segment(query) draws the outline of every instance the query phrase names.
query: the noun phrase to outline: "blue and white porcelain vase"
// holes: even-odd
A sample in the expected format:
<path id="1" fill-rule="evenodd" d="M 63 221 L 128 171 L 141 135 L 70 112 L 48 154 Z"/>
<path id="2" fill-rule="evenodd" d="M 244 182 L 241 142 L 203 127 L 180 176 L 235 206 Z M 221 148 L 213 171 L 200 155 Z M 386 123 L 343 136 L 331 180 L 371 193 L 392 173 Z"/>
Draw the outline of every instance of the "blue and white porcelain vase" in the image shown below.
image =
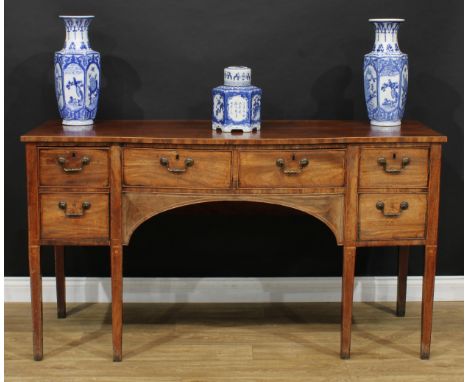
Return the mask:
<path id="1" fill-rule="evenodd" d="M 408 88 L 408 56 L 400 51 L 397 38 L 400 23 L 404 22 L 404 19 L 369 19 L 375 26 L 375 43 L 372 51 L 364 56 L 364 85 L 366 104 L 371 125 L 382 126 L 396 126 L 400 125 L 404 112 Z"/>
<path id="2" fill-rule="evenodd" d="M 220 129 L 224 132 L 231 132 L 237 130 L 241 130 L 244 132 L 251 132 L 254 130 L 259 130 L 261 126 L 261 101 L 262 89 L 251 85 L 251 69 L 243 66 L 232 66 L 224 69 L 224 85 L 217 87 L 212 90 L 213 103 L 212 126 L 214 130 Z"/>
<path id="3" fill-rule="evenodd" d="M 65 21 L 66 37 L 63 49 L 55 53 L 54 61 L 55 73 L 55 88 L 59 111 L 65 125 L 91 125 L 96 115 L 100 90 L 100 76 L 101 66 L 99 53 L 91 49 L 88 37 L 88 28 L 94 16 L 58 16 Z"/>

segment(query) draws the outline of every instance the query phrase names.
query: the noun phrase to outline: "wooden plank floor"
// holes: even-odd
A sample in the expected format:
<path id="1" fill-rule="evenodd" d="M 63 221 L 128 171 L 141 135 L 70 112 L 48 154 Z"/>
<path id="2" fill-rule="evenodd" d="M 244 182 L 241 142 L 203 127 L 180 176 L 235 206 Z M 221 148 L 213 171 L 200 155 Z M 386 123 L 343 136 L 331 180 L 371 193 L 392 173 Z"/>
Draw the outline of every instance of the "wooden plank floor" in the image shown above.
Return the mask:
<path id="1" fill-rule="evenodd" d="M 114 382 L 145 381 L 191 382 L 200 381 L 218 382 L 273 381 L 406 381 L 463 381 L 463 302 L 458 302 L 435 302 L 432 355 L 429 361 L 419 360 L 420 320 L 420 303 L 408 303 L 406 318 L 399 318 L 394 315 L 394 304 L 382 303 L 358 303 L 354 304 L 352 348 L 352 359 L 344 361 L 339 358 L 340 305 L 335 303 L 267 304 L 124 304 L 124 362 L 115 364 L 111 360 L 111 325 L 110 304 L 68 304 L 68 319 L 56 319 L 55 304 L 44 304 L 44 359 L 41 363 L 32 361 L 31 328 L 29 304 L 5 304 L 5 380 L 41 382 L 110 381 Z"/>

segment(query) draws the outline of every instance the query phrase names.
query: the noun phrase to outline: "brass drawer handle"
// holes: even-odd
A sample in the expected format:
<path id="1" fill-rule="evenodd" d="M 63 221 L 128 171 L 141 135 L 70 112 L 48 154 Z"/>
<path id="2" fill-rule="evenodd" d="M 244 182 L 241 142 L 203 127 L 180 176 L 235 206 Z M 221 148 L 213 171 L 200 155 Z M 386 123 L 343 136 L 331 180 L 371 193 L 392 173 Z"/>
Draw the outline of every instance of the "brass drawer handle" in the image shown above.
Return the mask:
<path id="1" fill-rule="evenodd" d="M 57 162 L 61 165 L 64 172 L 69 173 L 74 173 L 82 171 L 84 166 L 89 164 L 90 162 L 90 157 L 84 155 L 81 159 L 81 166 L 79 167 L 66 167 L 67 160 L 64 156 L 60 156 L 57 158 Z"/>
<path id="2" fill-rule="evenodd" d="M 409 207 L 409 203 L 406 201 L 402 201 L 400 204 L 400 208 L 399 212 L 391 213 L 386 213 L 385 210 L 385 204 L 383 201 L 379 201 L 376 203 L 376 207 L 378 211 L 379 209 L 385 217 L 396 217 L 400 216 L 403 211 L 408 209 Z"/>
<path id="3" fill-rule="evenodd" d="M 184 161 L 184 168 L 170 167 L 169 160 L 169 159 L 165 157 L 161 157 L 160 160 L 160 164 L 164 167 L 166 167 L 169 172 L 176 174 L 185 173 L 189 167 L 193 166 L 195 161 L 191 158 L 186 158 Z"/>
<path id="4" fill-rule="evenodd" d="M 377 159 L 378 164 L 382 166 L 384 171 L 387 173 L 392 174 L 399 174 L 410 162 L 410 158 L 408 157 L 403 157 L 401 163 L 401 167 L 399 168 L 387 168 L 387 163 L 386 158 L 382 157 L 381 157 Z"/>
<path id="5" fill-rule="evenodd" d="M 87 201 L 82 202 L 80 211 L 79 209 L 74 209 L 70 212 L 67 208 L 67 203 L 64 201 L 59 201 L 58 206 L 60 209 L 64 210 L 65 216 L 68 217 L 79 217 L 84 215 L 85 210 L 86 210 L 90 209 L 91 205 L 91 203 Z"/>
<path id="6" fill-rule="evenodd" d="M 276 166 L 280 168 L 284 174 L 289 175 L 296 175 L 302 173 L 303 169 L 309 164 L 309 160 L 306 158 L 301 159 L 299 162 L 299 168 L 295 169 L 291 168 L 286 168 L 285 166 L 285 162 L 283 158 L 278 158 L 276 161 Z"/>

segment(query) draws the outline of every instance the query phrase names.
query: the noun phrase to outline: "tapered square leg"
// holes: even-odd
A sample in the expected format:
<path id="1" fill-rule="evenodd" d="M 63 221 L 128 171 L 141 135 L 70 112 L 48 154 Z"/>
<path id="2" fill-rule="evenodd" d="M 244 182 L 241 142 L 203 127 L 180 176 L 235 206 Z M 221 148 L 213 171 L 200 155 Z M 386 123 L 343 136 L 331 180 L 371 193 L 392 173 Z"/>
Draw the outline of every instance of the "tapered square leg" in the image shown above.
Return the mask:
<path id="1" fill-rule="evenodd" d="M 55 266 L 56 287 L 57 303 L 57 318 L 66 318 L 66 291 L 65 284 L 64 261 L 64 246 L 54 246 Z"/>
<path id="2" fill-rule="evenodd" d="M 123 288 L 122 265 L 122 246 L 111 246 L 111 262 L 112 284 L 112 327 L 113 349 L 113 359 L 116 363 L 122 360 L 122 329 L 123 307 Z"/>
<path id="3" fill-rule="evenodd" d="M 30 278 L 31 298 L 33 333 L 33 356 L 34 360 L 39 361 L 43 359 L 43 325 L 42 302 L 42 284 L 40 260 L 40 246 L 34 245 L 29 245 L 29 268 Z"/>
<path id="4" fill-rule="evenodd" d="M 408 269 L 409 255 L 409 246 L 399 246 L 398 267 L 398 277 L 397 298 L 396 315 L 400 317 L 405 317 L 406 304 L 407 284 Z"/>
<path id="5" fill-rule="evenodd" d="M 421 346 L 420 355 L 421 359 L 429 359 L 430 355 L 433 308 L 434 289 L 435 283 L 436 262 L 437 252 L 437 246 L 433 245 L 427 245 L 425 248 L 425 260 L 423 281 L 422 300 L 421 336 Z"/>
<path id="6" fill-rule="evenodd" d="M 351 336 L 352 314 L 354 284 L 355 266 L 356 247 L 343 247 L 343 263 L 342 286 L 342 295 L 341 340 L 341 350 L 340 355 L 342 359 L 346 359 L 350 358 Z"/>

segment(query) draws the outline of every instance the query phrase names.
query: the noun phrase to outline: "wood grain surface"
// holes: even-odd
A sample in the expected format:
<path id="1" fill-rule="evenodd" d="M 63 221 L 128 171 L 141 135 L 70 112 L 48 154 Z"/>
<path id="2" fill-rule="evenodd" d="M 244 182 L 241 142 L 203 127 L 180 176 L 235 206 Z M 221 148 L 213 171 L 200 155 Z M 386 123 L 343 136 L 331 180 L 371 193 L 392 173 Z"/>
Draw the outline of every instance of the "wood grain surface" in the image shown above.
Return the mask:
<path id="1" fill-rule="evenodd" d="M 41 256 L 40 237 L 40 210 L 39 205 L 38 156 L 37 149 L 35 144 L 28 143 L 25 150 L 26 154 L 27 195 L 28 211 L 28 255 L 30 282 L 31 296 L 32 337 L 33 347 L 33 359 L 38 361 L 43 359 L 43 323 L 42 290 Z"/>
<path id="2" fill-rule="evenodd" d="M 70 148 L 39 149 L 39 178 L 41 186 L 57 186 L 64 187 L 71 186 L 94 187 L 109 187 L 109 162 L 107 149 L 97 149 L 74 147 Z M 89 158 L 89 164 L 82 164 L 83 157 Z M 61 157 L 67 161 L 62 164 L 57 161 Z"/>
<path id="3" fill-rule="evenodd" d="M 64 246 L 54 246 L 55 273 L 56 283 L 57 309 L 57 318 L 66 318 L 66 295 L 64 263 L 65 261 L 64 259 L 65 255 Z"/>
<path id="4" fill-rule="evenodd" d="M 113 362 L 120 362 L 122 359 L 122 345 L 123 323 L 123 259 L 122 236 L 122 153 L 120 145 L 113 145 L 111 148 L 111 164 L 110 179 L 111 183 L 110 196 L 110 210 L 111 208 L 110 229 L 111 242 L 110 249 L 111 280 L 112 290 L 112 334 L 113 356 Z"/>
<path id="5" fill-rule="evenodd" d="M 440 144 L 436 144 L 431 146 L 430 157 L 430 174 L 429 183 L 428 212 L 427 243 L 425 249 L 424 271 L 423 280 L 422 303 L 421 328 L 421 344 L 420 355 L 422 359 L 429 359 L 430 355 L 433 317 L 433 303 L 435 284 L 436 266 L 438 250 L 437 243 L 439 211 L 440 183 L 442 150 Z"/>
<path id="6" fill-rule="evenodd" d="M 341 329 L 341 358 L 350 358 L 354 269 L 357 246 L 426 245 L 422 314 L 421 357 L 428 359 L 430 352 L 439 198 L 441 145 L 447 138 L 416 121 L 407 121 L 395 132 L 384 132 L 371 128 L 367 122 L 351 121 L 264 121 L 261 131 L 250 134 L 225 134 L 210 130 L 210 121 L 98 121 L 90 132 L 77 134 L 63 131 L 62 125 L 56 121 L 47 122 L 21 137 L 26 143 L 28 187 L 29 251 L 33 321 L 33 353 L 36 360 L 42 359 L 42 319 L 40 245 L 56 245 L 58 316 L 65 316 L 65 279 L 63 273 L 63 245 L 109 245 L 112 276 L 113 361 L 122 361 L 123 296 L 123 249 L 138 226 L 156 214 L 187 205 L 226 201 L 237 201 L 276 204 L 306 212 L 325 223 L 334 234 L 338 245 L 343 245 L 343 299 Z M 398 312 L 404 314 L 404 295 L 407 258 L 402 253 L 399 273 Z"/>
<path id="7" fill-rule="evenodd" d="M 397 294 L 396 315 L 400 317 L 405 317 L 406 307 L 407 280 L 409 261 L 410 247 L 408 246 L 400 246 L 398 249 L 398 277 Z"/>
<path id="8" fill-rule="evenodd" d="M 368 187 L 381 187 L 396 188 L 409 187 L 407 188 L 427 187 L 428 181 L 428 166 L 429 148 L 397 148 L 367 148 L 361 150 L 360 163 L 360 171 L 359 186 L 363 188 Z M 384 158 L 386 162 L 386 168 L 377 162 L 379 158 Z M 408 158 L 409 164 L 403 167 L 402 162 L 403 158 Z"/>
<path id="9" fill-rule="evenodd" d="M 404 193 L 380 193 L 375 194 L 361 194 L 359 197 L 359 240 L 416 239 L 425 237 L 427 206 L 427 194 L 423 193 L 416 193 L 412 194 Z M 380 201 L 386 204 L 383 211 L 376 208 L 376 204 Z M 400 205 L 403 201 L 408 203 L 408 209 L 404 210 L 400 210 Z M 396 216 L 386 216 L 383 214 L 400 214 Z"/>
<path id="10" fill-rule="evenodd" d="M 231 187 L 232 159 L 231 151 L 185 150 L 138 148 L 124 148 L 123 153 L 123 185 L 168 188 L 227 188 Z M 161 165 L 161 157 L 168 160 L 168 166 Z M 192 164 L 188 168 L 185 163 L 186 160 L 192 160 Z"/>
<path id="11" fill-rule="evenodd" d="M 272 204 L 280 205 L 302 211 L 315 217 L 327 225 L 334 234 L 338 244 L 341 244 L 343 239 L 343 195 L 290 195 L 286 198 L 281 195 L 249 195 L 245 194 L 231 195 L 220 195 L 214 194 L 210 195 L 194 194 L 178 194 L 174 193 L 170 194 L 137 192 L 128 192 L 123 194 L 123 243 L 128 244 L 132 234 L 137 227 L 150 218 L 162 212 L 188 205 L 222 201 L 242 201 Z"/>
<path id="12" fill-rule="evenodd" d="M 332 120 L 282 120 L 262 121 L 262 128 L 258 133 L 244 134 L 228 134 L 218 133 L 211 128 L 211 120 L 114 120 L 96 121 L 93 130 L 85 134 L 81 133 L 74 134 L 63 130 L 61 121 L 55 120 L 46 122 L 21 137 L 22 142 L 63 143 L 133 143 L 156 144 L 191 144 L 221 145 L 225 144 L 252 145 L 287 144 L 356 143 L 415 143 L 446 142 L 447 138 L 417 121 L 406 121 L 402 123 L 400 130 L 396 132 L 384 133 L 380 130 L 372 129 L 368 121 Z"/>
<path id="13" fill-rule="evenodd" d="M 340 187 L 344 185 L 345 173 L 345 150 L 313 150 L 307 151 L 297 150 L 293 151 L 289 150 L 265 150 L 261 151 L 239 151 L 239 188 L 298 188 L 321 187 Z M 307 160 L 308 164 L 301 168 L 300 160 Z M 284 164 L 283 168 L 277 165 L 277 160 L 282 160 Z"/>
<path id="14" fill-rule="evenodd" d="M 5 382 L 129 382 L 221 382 L 376 382 L 463 382 L 463 302 L 434 302 L 433 347 L 431 361 L 422 361 L 418 358 L 421 303 L 408 302 L 405 318 L 395 317 L 393 303 L 354 303 L 353 320 L 353 350 L 351 360 L 344 361 L 339 358 L 340 303 L 238 304 L 125 304 L 124 363 L 110 363 L 111 323 L 111 304 L 70 304 L 67 320 L 57 320 L 54 303 L 44 303 L 45 341 L 44 361 L 35 363 L 31 358 L 30 342 L 31 338 L 29 304 L 5 304 Z"/>
<path id="15" fill-rule="evenodd" d="M 107 194 L 77 193 L 48 193 L 40 195 L 41 213 L 41 239 L 48 239 L 75 240 L 86 239 L 109 239 L 109 197 Z M 62 201 L 67 204 L 66 210 L 61 209 L 58 205 Z M 83 209 L 82 204 L 85 202 L 91 203 L 89 209 Z M 71 213 L 81 215 L 71 217 L 66 215 Z"/>

